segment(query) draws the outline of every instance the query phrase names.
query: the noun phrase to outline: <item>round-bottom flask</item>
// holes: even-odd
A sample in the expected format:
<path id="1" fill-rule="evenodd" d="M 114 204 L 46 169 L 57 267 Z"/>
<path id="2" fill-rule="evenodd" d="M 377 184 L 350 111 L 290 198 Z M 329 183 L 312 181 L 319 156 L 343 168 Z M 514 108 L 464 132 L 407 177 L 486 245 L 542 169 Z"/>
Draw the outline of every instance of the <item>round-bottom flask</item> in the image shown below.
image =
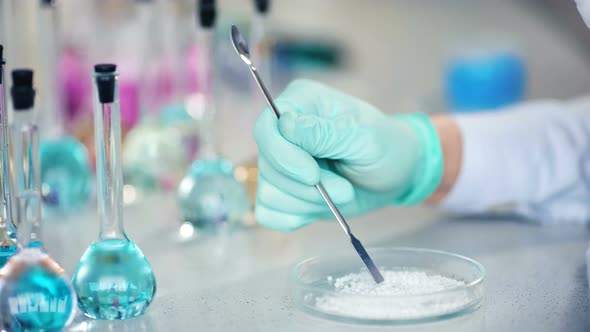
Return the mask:
<path id="1" fill-rule="evenodd" d="M 41 155 L 41 171 L 43 200 L 46 205 L 61 210 L 71 210 L 84 206 L 90 197 L 91 177 L 90 163 L 86 147 L 78 141 L 72 138 L 66 137 L 62 138 L 49 140 L 42 142 L 40 147 Z"/>
<path id="2" fill-rule="evenodd" d="M 188 163 L 186 154 L 182 144 L 182 132 L 171 126 L 166 126 L 150 120 L 141 123 L 130 131 L 127 136 L 123 152 L 125 182 L 139 189 L 148 191 L 161 189 L 169 190 L 177 185 Z"/>
<path id="3" fill-rule="evenodd" d="M 16 243 L 13 239 L 8 236 L 7 230 L 5 226 L 4 227 L 0 226 L 0 268 L 2 268 L 7 262 L 15 253 L 17 249 Z"/>
<path id="4" fill-rule="evenodd" d="M 122 198 L 123 200 L 120 140 L 120 118 L 116 66 L 112 64 L 100 64 L 95 66 L 94 84 L 95 92 L 95 141 L 98 197 L 97 202 L 100 224 L 99 240 L 91 244 L 79 262 L 73 277 L 73 284 L 78 296 L 79 307 L 86 316 L 97 319 L 114 320 L 133 318 L 144 313 L 153 300 L 156 290 L 156 280 L 151 266 L 139 248 L 128 239 L 123 228 Z"/>
<path id="5" fill-rule="evenodd" d="M 63 269 L 44 252 L 41 247 L 34 248 L 23 248 L 14 256 L 7 263 L 0 271 L 0 317 L 2 317 L 2 326 L 10 331 L 60 331 L 70 323 L 74 317 L 76 305 L 76 296 L 69 280 L 65 275 Z"/>
<path id="6" fill-rule="evenodd" d="M 143 314 L 153 300 L 156 290 L 156 283 L 153 271 L 149 263 L 139 248 L 131 241 L 124 239 L 106 239 L 92 243 L 82 257 L 74 274 L 73 283 L 77 292 L 80 308 L 86 316 L 96 319 L 114 320 L 131 318 Z"/>
<path id="7" fill-rule="evenodd" d="M 232 229 L 243 224 L 249 214 L 250 206 L 248 195 L 244 185 L 235 178 L 232 164 L 225 159 L 204 159 L 194 161 L 188 173 L 182 180 L 178 189 L 178 198 L 183 226 L 187 225 L 202 231 L 216 231 Z"/>

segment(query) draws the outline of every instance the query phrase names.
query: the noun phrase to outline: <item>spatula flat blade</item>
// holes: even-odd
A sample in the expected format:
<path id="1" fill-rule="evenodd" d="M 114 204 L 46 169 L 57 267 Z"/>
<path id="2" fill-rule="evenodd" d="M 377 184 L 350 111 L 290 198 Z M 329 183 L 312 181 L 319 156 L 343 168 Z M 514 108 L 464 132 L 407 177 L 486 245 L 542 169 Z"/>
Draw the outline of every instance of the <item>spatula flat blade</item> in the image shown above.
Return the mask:
<path id="1" fill-rule="evenodd" d="M 361 242 L 352 234 L 350 234 L 350 239 L 353 246 L 362 260 L 365 266 L 375 282 L 378 284 L 384 281 L 384 279 L 382 275 L 365 249 Z"/>

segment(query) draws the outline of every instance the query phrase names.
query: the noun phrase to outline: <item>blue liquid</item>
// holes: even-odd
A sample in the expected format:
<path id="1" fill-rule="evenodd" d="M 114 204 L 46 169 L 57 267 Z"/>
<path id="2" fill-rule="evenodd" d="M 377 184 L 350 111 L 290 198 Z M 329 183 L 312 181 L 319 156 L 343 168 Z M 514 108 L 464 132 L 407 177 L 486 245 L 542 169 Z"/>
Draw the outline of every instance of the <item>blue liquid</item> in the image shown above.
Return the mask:
<path id="1" fill-rule="evenodd" d="M 178 191 L 178 198 L 181 212 L 182 222 L 188 222 L 198 229 L 209 231 L 216 231 L 222 228 L 233 228 L 243 224 L 250 208 L 249 197 L 243 184 L 236 180 L 233 174 L 233 165 L 227 161 L 222 159 L 196 160 L 187 174 L 180 183 Z"/>
<path id="2" fill-rule="evenodd" d="M 14 269 L 18 275 L 10 275 L 5 279 L 5 283 L 0 292 L 0 313 L 5 325 L 10 327 L 9 331 L 60 331 L 72 320 L 75 310 L 75 295 L 67 280 L 39 265 L 25 265 L 24 270 Z M 19 263 L 25 264 L 20 260 Z M 12 260 L 10 264 L 16 261 Z"/>
<path id="3" fill-rule="evenodd" d="M 10 245 L 8 246 L 0 246 L 0 268 L 2 268 L 6 263 L 14 254 L 16 251 L 17 247 L 14 245 Z"/>
<path id="4" fill-rule="evenodd" d="M 115 239 L 110 239 L 92 243 L 81 259 L 74 274 L 73 283 L 77 293 L 79 306 L 83 313 L 90 318 L 111 320 L 131 318 L 143 314 L 151 303 L 156 291 L 156 283 L 153 271 L 148 261 L 138 247 L 131 241 Z"/>
<path id="5" fill-rule="evenodd" d="M 53 140 L 43 141 L 40 146 L 41 164 L 41 175 L 43 187 L 43 194 L 44 202 L 51 207 L 66 211 L 82 207 L 88 200 L 90 196 L 91 180 L 91 172 L 89 158 L 86 148 L 81 143 L 74 139 L 68 137 Z"/>

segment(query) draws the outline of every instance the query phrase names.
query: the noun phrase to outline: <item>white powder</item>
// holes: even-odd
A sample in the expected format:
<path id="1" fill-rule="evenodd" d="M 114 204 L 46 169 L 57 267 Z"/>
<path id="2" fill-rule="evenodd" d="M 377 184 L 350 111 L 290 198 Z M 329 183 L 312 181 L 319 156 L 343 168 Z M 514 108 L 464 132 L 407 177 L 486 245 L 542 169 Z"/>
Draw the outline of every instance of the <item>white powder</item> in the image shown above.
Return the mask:
<path id="1" fill-rule="evenodd" d="M 432 317 L 447 314 L 458 311 L 468 306 L 474 298 L 467 291 L 450 294 L 435 294 L 439 292 L 464 286 L 466 282 L 446 277 L 421 271 L 403 270 L 381 270 L 385 281 L 377 286 L 367 272 L 353 273 L 338 278 L 328 277 L 327 282 L 332 285 L 337 294 L 317 297 L 315 302 L 316 310 L 327 313 L 363 319 L 402 320 Z"/>

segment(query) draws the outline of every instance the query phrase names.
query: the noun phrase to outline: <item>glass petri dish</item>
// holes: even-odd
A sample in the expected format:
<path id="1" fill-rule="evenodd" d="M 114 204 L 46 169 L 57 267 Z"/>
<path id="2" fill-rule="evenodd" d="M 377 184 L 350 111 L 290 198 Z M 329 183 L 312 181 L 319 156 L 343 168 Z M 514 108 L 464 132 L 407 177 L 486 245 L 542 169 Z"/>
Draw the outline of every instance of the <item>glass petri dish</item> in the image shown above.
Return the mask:
<path id="1" fill-rule="evenodd" d="M 381 271 L 406 276 L 403 282 L 412 284 L 414 291 L 408 294 L 401 292 L 391 292 L 397 294 L 353 294 L 337 289 L 338 280 L 352 273 L 363 274 L 370 278 L 358 257 L 351 255 L 347 257 L 335 258 L 314 257 L 303 261 L 294 267 L 292 275 L 292 288 L 294 300 L 302 310 L 321 317 L 344 322 L 371 324 L 408 324 L 441 320 L 469 313 L 479 307 L 483 300 L 485 269 L 480 263 L 467 257 L 442 251 L 418 248 L 396 247 L 398 248 L 376 248 L 367 250 Z M 449 287 L 435 290 L 431 287 L 417 286 L 411 276 L 419 276 L 421 280 L 447 280 Z"/>

